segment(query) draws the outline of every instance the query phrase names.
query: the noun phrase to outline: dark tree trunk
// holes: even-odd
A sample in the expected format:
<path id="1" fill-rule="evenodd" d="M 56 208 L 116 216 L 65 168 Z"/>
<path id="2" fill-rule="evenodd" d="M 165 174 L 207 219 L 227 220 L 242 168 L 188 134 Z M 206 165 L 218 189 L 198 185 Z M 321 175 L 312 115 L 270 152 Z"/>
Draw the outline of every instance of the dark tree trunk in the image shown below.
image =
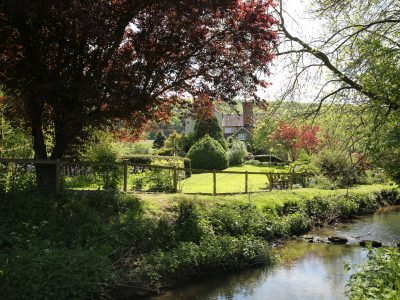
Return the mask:
<path id="1" fill-rule="evenodd" d="M 34 157 L 35 159 L 46 160 L 48 159 L 46 146 L 43 132 L 42 127 L 42 110 L 39 105 L 36 107 L 30 107 L 30 113 L 33 142 Z M 55 178 L 56 176 L 56 166 L 51 164 L 35 164 L 36 179 L 36 183 L 38 188 L 43 191 L 54 191 L 56 186 Z"/>

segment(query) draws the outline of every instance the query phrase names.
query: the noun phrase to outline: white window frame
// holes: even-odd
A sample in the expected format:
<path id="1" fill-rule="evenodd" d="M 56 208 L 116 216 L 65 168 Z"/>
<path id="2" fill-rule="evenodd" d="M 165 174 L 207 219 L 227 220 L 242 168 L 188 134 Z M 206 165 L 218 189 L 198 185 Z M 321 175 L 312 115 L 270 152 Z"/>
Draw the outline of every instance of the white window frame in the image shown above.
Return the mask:
<path id="1" fill-rule="evenodd" d="M 232 128 L 228 127 L 226 128 L 224 128 L 224 133 L 227 134 L 232 134 L 233 132 Z"/>
<path id="2" fill-rule="evenodd" d="M 245 133 L 239 133 L 238 135 L 237 133 L 238 140 L 242 141 L 246 141 L 247 139 L 247 134 Z"/>

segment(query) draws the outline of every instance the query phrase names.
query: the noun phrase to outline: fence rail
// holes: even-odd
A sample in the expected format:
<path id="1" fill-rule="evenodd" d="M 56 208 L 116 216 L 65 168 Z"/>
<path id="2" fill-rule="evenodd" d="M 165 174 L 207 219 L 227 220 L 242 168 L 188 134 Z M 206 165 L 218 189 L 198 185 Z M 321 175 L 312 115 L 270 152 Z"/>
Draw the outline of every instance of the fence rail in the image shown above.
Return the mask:
<path id="1" fill-rule="evenodd" d="M 165 170 L 172 171 L 171 175 L 173 184 L 172 192 L 178 192 L 178 183 L 180 179 L 179 172 L 185 172 L 185 174 L 200 174 L 205 173 L 212 174 L 212 194 L 217 196 L 217 174 L 229 174 L 244 175 L 244 193 L 249 193 L 249 175 L 266 175 L 269 185 L 265 188 L 270 190 L 275 189 L 292 189 L 294 184 L 301 181 L 303 186 L 307 186 L 309 179 L 309 173 L 285 172 L 268 172 L 240 171 L 209 170 L 199 169 L 185 168 L 174 166 L 166 166 L 146 164 L 134 163 L 124 160 L 120 162 L 94 162 L 84 161 L 60 160 L 26 159 L 4 158 L 0 158 L 0 163 L 9 167 L 9 164 L 44 165 L 54 165 L 54 189 L 57 194 L 60 190 L 62 174 L 72 177 L 80 174 L 84 174 L 88 171 L 84 167 L 120 167 L 123 171 L 123 182 L 122 186 L 124 192 L 128 192 L 128 183 L 129 167 L 153 170 Z M 79 171 L 74 173 L 71 169 L 73 165 Z"/>

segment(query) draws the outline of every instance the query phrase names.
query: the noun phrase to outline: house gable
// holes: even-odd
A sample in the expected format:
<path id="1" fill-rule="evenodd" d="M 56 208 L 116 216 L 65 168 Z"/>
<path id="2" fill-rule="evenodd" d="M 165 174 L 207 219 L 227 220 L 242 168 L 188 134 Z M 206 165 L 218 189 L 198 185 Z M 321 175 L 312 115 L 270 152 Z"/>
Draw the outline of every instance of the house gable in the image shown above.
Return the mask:
<path id="1" fill-rule="evenodd" d="M 240 127 L 236 132 L 231 135 L 237 138 L 237 139 L 241 141 L 248 142 L 250 143 L 252 139 L 252 134 L 249 130 L 244 127 Z"/>

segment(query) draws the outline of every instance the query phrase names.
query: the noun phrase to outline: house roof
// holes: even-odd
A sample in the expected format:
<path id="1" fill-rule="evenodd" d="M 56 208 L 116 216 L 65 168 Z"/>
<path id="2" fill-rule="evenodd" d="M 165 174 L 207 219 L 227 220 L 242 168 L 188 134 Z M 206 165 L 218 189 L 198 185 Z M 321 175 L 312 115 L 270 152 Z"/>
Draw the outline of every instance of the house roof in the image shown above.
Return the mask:
<path id="1" fill-rule="evenodd" d="M 223 116 L 222 123 L 222 127 L 238 127 L 243 126 L 243 115 L 240 115 L 234 114 L 232 115 L 227 115 Z"/>
<path id="2" fill-rule="evenodd" d="M 244 131 L 250 134 L 251 136 L 252 134 L 250 131 L 243 127 L 240 128 L 231 135 L 236 135 L 237 134 L 241 131 Z"/>

